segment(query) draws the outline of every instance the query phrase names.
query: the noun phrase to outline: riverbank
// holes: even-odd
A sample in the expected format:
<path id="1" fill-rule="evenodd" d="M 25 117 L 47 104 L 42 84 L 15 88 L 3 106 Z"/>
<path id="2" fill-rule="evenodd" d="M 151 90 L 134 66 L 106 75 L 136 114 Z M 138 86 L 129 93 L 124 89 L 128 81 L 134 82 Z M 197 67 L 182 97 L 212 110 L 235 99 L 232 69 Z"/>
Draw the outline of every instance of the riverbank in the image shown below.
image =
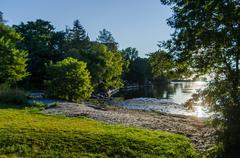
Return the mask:
<path id="1" fill-rule="evenodd" d="M 163 131 L 179 134 L 186 136 L 190 139 L 193 144 L 195 149 L 204 154 L 209 147 L 213 146 L 215 137 L 214 133 L 214 129 L 206 124 L 207 119 L 194 117 L 179 115 L 174 115 L 161 113 L 151 112 L 146 112 L 138 110 L 129 110 L 122 108 L 111 106 L 102 107 L 100 106 L 96 106 L 90 103 L 84 103 L 80 104 L 64 102 L 55 107 L 50 108 L 43 111 L 45 114 L 56 115 L 64 115 L 69 117 L 73 117 L 84 116 L 95 119 L 96 120 L 101 121 L 112 124 L 121 124 L 129 127 L 137 127 Z"/>
<path id="2" fill-rule="evenodd" d="M 111 125 L 83 117 L 70 117 L 47 115 L 40 112 L 38 108 L 27 108 L 12 106 L 4 106 L 0 104 L 0 157 L 22 157 L 26 158 L 37 157 L 68 157 L 75 158 L 79 157 L 84 158 L 88 158 L 129 157 L 135 158 L 142 157 L 146 158 L 159 157 L 167 158 L 172 157 L 191 158 L 195 158 L 196 154 L 192 146 L 187 138 L 180 135 L 159 131 L 136 128 L 131 128 L 118 125 Z M 59 108 L 65 105 L 68 110 L 71 106 L 67 103 L 64 105 L 60 105 Z"/>

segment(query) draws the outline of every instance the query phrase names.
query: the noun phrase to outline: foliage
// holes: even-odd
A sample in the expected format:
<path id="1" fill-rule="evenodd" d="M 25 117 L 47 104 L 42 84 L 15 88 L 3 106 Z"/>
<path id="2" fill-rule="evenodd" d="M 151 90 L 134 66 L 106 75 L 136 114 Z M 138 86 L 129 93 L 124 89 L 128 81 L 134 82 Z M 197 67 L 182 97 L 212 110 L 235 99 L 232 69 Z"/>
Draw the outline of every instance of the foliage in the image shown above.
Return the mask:
<path id="1" fill-rule="evenodd" d="M 13 157 L 88 157 L 149 157 L 164 157 L 168 158 L 170 157 L 187 158 L 195 157 L 196 155 L 193 148 L 186 137 L 180 135 L 157 131 L 134 128 L 129 128 L 117 125 L 109 125 L 88 119 L 82 118 L 68 118 L 61 116 L 49 116 L 32 112 L 28 110 L 4 109 L 0 109 L 0 155 L 3 155 Z"/>
<path id="2" fill-rule="evenodd" d="M 192 0 L 188 1 L 176 0 L 160 0 L 165 4 L 171 5 L 173 9 L 174 14 L 168 21 L 169 25 L 176 30 L 171 40 L 163 43 L 163 46 L 167 47 L 174 57 L 178 65 L 185 73 L 214 74 L 214 79 L 207 89 L 202 93 L 206 101 L 205 103 L 212 106 L 215 112 L 220 115 L 215 120 L 219 134 L 219 141 L 223 143 L 223 157 L 239 157 L 240 155 L 239 147 L 240 141 L 240 121 L 239 117 L 240 113 L 240 103 L 239 98 L 240 94 L 239 87 L 239 79 L 240 37 L 239 21 L 240 17 L 240 1 L 232 0 L 228 1 L 222 0 Z"/>
<path id="3" fill-rule="evenodd" d="M 82 25 L 81 25 L 79 20 L 75 20 L 73 24 L 73 28 L 68 28 L 67 27 L 65 35 L 66 34 L 65 52 L 65 57 L 72 57 L 80 60 L 84 60 L 85 59 L 84 54 L 88 54 L 89 50 L 90 48 L 91 50 L 91 43 L 89 38 L 85 30 Z"/>
<path id="4" fill-rule="evenodd" d="M 22 90 L 16 88 L 12 88 L 8 85 L 7 84 L 3 84 L 1 85 L 0 86 L 0 102 L 2 103 L 11 104 L 15 104 L 20 105 L 27 104 L 27 98 L 26 93 Z"/>
<path id="5" fill-rule="evenodd" d="M 112 32 L 110 32 L 105 29 L 104 29 L 98 33 L 100 33 L 101 34 L 97 37 L 97 41 L 101 43 L 115 43 L 115 40 L 111 33 Z"/>
<path id="6" fill-rule="evenodd" d="M 81 25 L 79 20 L 75 20 L 73 23 L 73 28 L 71 29 L 67 28 L 66 33 L 66 46 L 68 50 L 65 51 L 71 52 L 73 48 L 74 49 L 81 50 L 88 49 L 90 42 L 90 40 L 83 26 Z"/>
<path id="7" fill-rule="evenodd" d="M 150 54 L 149 55 L 149 63 L 151 67 L 152 73 L 154 78 L 157 79 L 164 78 L 162 77 L 174 79 L 178 77 L 178 73 L 175 71 L 177 70 L 172 56 L 166 52 L 161 50 Z"/>
<path id="8" fill-rule="evenodd" d="M 129 71 L 126 75 L 126 80 L 130 83 L 136 83 L 141 84 L 141 85 L 150 80 L 151 80 L 151 70 L 150 66 L 148 62 L 148 59 L 144 58 L 142 58 L 138 57 L 138 58 L 131 62 L 129 66 Z"/>
<path id="9" fill-rule="evenodd" d="M 23 42 L 19 44 L 19 47 L 23 49 L 28 51 L 29 53 L 28 71 L 32 74 L 31 75 L 28 81 L 25 81 L 32 83 L 34 87 L 41 87 L 45 78 L 46 78 L 46 64 L 48 64 L 52 61 L 54 62 L 58 61 L 62 59 L 62 50 L 59 50 L 62 48 L 62 44 L 64 36 L 57 32 L 55 34 L 53 24 L 52 26 L 50 22 L 39 19 L 35 21 L 30 21 L 26 23 L 22 23 L 19 25 L 15 25 L 13 26 L 17 31 L 21 33 L 24 38 Z"/>
<path id="10" fill-rule="evenodd" d="M 22 41 L 22 38 L 19 33 L 5 25 L 0 23 L 0 73 L 0 83 L 8 82 L 10 84 L 14 84 L 18 81 L 22 80 L 24 77 L 28 76 L 26 69 L 27 56 L 27 52 L 16 48 L 17 43 Z"/>
<path id="11" fill-rule="evenodd" d="M 99 36 L 97 38 L 97 42 L 101 43 L 107 46 L 109 50 L 110 49 L 111 51 L 115 51 L 116 52 L 118 48 L 118 43 L 116 43 L 114 38 L 111 33 L 112 32 L 110 32 L 105 29 L 103 29 L 103 30 L 99 32 Z"/>
<path id="12" fill-rule="evenodd" d="M 125 65 L 124 65 L 123 69 L 124 67 L 123 79 L 129 84 L 137 83 L 138 84 L 145 84 L 145 82 L 150 81 L 152 77 L 151 76 L 151 71 L 150 66 L 148 63 L 148 59 L 138 57 L 138 50 L 135 48 L 129 47 L 121 51 L 122 57 L 123 55 Z"/>
<path id="13" fill-rule="evenodd" d="M 112 89 L 119 88 L 123 85 L 121 77 L 123 69 L 123 60 L 121 54 L 117 52 L 113 52 L 108 49 L 105 45 L 97 43 L 94 43 L 90 51 L 86 53 L 84 58 L 85 58 L 88 65 L 88 68 L 91 74 L 92 78 L 92 82 L 94 86 L 97 91 Z"/>
<path id="14" fill-rule="evenodd" d="M 47 83 L 47 95 L 51 97 L 54 97 L 68 100 L 73 101 L 79 101 L 84 99 L 88 99 L 90 97 L 93 90 L 90 79 L 90 74 L 86 68 L 87 67 L 86 63 L 83 62 L 73 58 L 69 57 L 70 58 L 67 58 L 62 61 L 60 61 L 55 64 L 51 64 L 48 68 L 49 79 L 50 79 Z"/>
<path id="15" fill-rule="evenodd" d="M 125 59 L 130 61 L 131 62 L 137 59 L 138 57 L 138 50 L 135 48 L 129 47 L 121 51 L 122 54 Z"/>

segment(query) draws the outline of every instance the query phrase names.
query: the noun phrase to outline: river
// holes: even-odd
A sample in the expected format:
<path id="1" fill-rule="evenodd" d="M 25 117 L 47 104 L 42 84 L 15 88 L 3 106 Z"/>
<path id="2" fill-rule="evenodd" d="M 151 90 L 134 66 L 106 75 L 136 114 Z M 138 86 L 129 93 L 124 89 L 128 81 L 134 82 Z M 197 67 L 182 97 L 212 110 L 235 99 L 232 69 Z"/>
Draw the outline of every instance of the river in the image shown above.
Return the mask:
<path id="1" fill-rule="evenodd" d="M 186 115 L 190 115 L 200 117 L 209 117 L 208 109 L 201 105 L 195 106 L 193 110 L 190 110 L 183 106 L 186 101 L 191 98 L 192 94 L 193 94 L 207 86 L 207 82 L 199 81 L 194 82 L 182 82 L 160 83 L 150 86 L 141 87 L 133 89 L 123 90 L 116 94 L 115 93 L 115 97 L 121 97 L 125 99 L 121 105 L 126 107 L 130 109 L 151 110 L 169 113 L 176 114 Z"/>

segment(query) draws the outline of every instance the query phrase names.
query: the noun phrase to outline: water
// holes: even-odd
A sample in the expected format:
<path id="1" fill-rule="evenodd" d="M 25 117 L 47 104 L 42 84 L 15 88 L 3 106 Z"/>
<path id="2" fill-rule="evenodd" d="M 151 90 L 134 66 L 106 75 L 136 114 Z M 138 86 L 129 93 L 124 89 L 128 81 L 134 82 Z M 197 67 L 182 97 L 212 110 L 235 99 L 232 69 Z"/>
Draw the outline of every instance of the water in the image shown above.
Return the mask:
<path id="1" fill-rule="evenodd" d="M 128 90 L 122 90 L 114 96 L 118 97 L 122 97 L 126 100 L 121 103 L 121 106 L 124 106 L 130 109 L 152 110 L 174 114 L 191 115 L 199 117 L 208 117 L 209 115 L 207 111 L 206 107 L 199 105 L 193 107 L 193 110 L 190 110 L 183 106 L 183 105 L 187 100 L 191 98 L 192 94 L 193 94 L 204 88 L 207 84 L 207 82 L 199 81 L 195 81 L 197 82 L 182 82 L 160 83 L 152 86 L 142 87 L 134 89 Z"/>

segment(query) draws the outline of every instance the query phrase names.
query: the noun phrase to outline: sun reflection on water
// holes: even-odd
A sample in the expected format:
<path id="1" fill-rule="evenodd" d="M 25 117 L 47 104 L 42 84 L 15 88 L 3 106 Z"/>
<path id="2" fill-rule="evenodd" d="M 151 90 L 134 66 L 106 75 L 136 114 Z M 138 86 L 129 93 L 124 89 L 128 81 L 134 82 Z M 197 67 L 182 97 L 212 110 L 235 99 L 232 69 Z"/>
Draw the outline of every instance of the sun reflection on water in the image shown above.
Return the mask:
<path id="1" fill-rule="evenodd" d="M 196 106 L 196 110 L 195 110 L 197 118 L 198 117 L 204 117 L 205 116 L 205 112 L 203 111 L 203 107 L 201 106 Z"/>

